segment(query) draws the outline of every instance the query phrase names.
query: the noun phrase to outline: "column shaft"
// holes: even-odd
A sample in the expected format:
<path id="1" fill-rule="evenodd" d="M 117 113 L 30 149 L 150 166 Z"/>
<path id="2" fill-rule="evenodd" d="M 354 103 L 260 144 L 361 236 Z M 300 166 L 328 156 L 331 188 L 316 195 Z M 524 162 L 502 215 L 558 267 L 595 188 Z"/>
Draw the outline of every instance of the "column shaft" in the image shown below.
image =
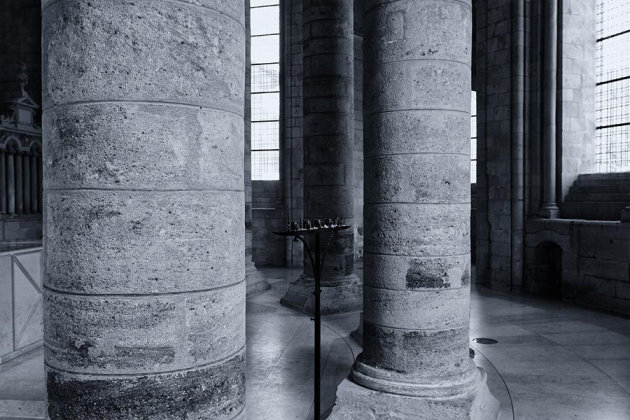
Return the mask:
<path id="1" fill-rule="evenodd" d="M 243 153 L 243 112 L 245 31 L 243 1 L 138 0 L 100 1 L 66 0 L 43 2 L 43 133 L 46 164 L 44 171 L 45 222 L 44 333 L 49 415 L 51 419 L 207 418 L 218 419 L 244 418 L 245 364 L 245 313 Z"/>
<path id="2" fill-rule="evenodd" d="M 470 228 L 470 114 L 472 13 L 470 1 L 430 0 L 426 1 L 404 0 L 373 0 L 367 2 L 365 10 L 365 62 L 364 122 L 365 126 L 364 284 L 363 353 L 357 358 L 351 377 L 356 385 L 342 384 L 338 391 L 338 405 L 331 418 L 362 418 L 364 412 L 378 419 L 395 409 L 400 418 L 493 418 L 477 411 L 477 394 L 481 389 L 485 397 L 489 396 L 482 373 L 469 358 Z"/>
<path id="3" fill-rule="evenodd" d="M 303 92 L 304 126 L 303 133 L 305 218 L 320 219 L 339 217 L 347 224 L 354 225 L 353 155 L 354 141 L 354 68 L 353 4 L 352 0 L 304 0 L 303 5 Z M 341 312 L 360 308 L 360 285 L 358 277 L 354 273 L 354 234 L 352 229 L 338 234 L 331 239 L 322 273 L 322 313 Z M 297 281 L 305 284 L 300 294 L 306 301 L 300 305 L 310 313 L 312 307 L 313 275 L 309 259 L 305 254 L 303 277 Z M 291 300 L 300 301 L 292 293 L 296 291 L 298 284 L 293 284 L 283 302 L 291 304 Z M 327 244 L 330 237 L 323 237 L 322 244 Z"/>
<path id="4" fill-rule="evenodd" d="M 543 195 L 541 206 L 541 215 L 547 217 L 557 217 L 559 212 L 557 204 L 556 157 L 556 117 L 557 95 L 557 58 L 558 4 L 557 0 L 544 1 L 544 22 L 543 63 L 543 145 L 542 149 L 543 161 L 543 183 L 542 187 Z"/>

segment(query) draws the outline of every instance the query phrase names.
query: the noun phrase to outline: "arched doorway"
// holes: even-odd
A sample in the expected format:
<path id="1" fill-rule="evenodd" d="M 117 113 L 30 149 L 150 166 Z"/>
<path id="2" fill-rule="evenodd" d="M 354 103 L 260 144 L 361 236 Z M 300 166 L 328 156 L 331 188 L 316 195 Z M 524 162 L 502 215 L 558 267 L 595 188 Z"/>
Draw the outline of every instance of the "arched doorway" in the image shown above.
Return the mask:
<path id="1" fill-rule="evenodd" d="M 535 270 L 534 277 L 530 283 L 529 292 L 540 294 L 550 297 L 562 299 L 562 248 L 558 245 L 549 241 L 544 241 L 537 245 L 534 250 L 535 258 Z"/>

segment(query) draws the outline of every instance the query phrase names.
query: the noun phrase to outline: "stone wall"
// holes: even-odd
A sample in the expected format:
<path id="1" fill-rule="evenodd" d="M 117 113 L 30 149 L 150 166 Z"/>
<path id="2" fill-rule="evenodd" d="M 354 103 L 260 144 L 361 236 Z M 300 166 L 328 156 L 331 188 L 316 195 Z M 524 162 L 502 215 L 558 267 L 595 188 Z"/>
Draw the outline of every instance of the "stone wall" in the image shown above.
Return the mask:
<path id="1" fill-rule="evenodd" d="M 510 141 L 510 126 L 511 77 L 510 68 L 511 48 L 511 1 L 507 0 L 491 1 L 479 0 L 476 9 L 476 29 L 477 51 L 476 68 L 477 108 L 477 160 L 478 164 L 476 205 L 477 219 L 477 243 L 476 250 L 477 278 L 479 282 L 495 285 L 509 285 L 511 261 L 510 248 L 511 222 L 510 205 L 511 193 L 510 160 L 511 156 Z"/>
<path id="2" fill-rule="evenodd" d="M 478 280 L 495 288 L 508 289 L 522 283 L 523 269 L 523 219 L 536 216 L 541 203 L 542 81 L 542 64 L 544 18 L 539 1 L 523 0 L 524 15 L 521 27 L 517 31 L 515 7 L 519 3 L 509 0 L 477 0 L 476 5 L 476 72 L 478 149 L 476 255 Z M 593 147 L 594 129 L 595 21 L 595 0 L 572 0 L 560 2 L 558 40 L 559 50 L 557 116 L 557 200 L 560 207 L 566 194 L 579 173 L 590 171 L 594 158 Z M 523 48 L 522 79 L 522 112 L 519 116 L 524 122 L 522 129 L 515 127 L 515 93 L 514 62 L 519 48 Z M 516 150 L 515 133 L 521 132 L 523 137 L 522 150 Z M 514 205 L 519 196 L 523 201 L 523 210 Z"/>
<path id="3" fill-rule="evenodd" d="M 286 224 L 286 219 L 281 198 L 281 187 L 279 181 L 253 181 L 252 185 L 253 201 L 252 205 L 253 217 L 252 223 L 253 245 L 253 258 L 255 263 L 258 267 L 265 266 L 284 266 L 287 264 L 285 250 L 285 239 L 273 234 L 273 231 L 285 230 Z"/>
<path id="4" fill-rule="evenodd" d="M 523 289 L 528 292 L 542 294 L 551 294 L 549 281 L 559 282 L 561 286 L 559 294 L 563 299 L 587 306 L 623 315 L 630 317 L 630 223 L 559 219 L 534 219 L 527 222 L 525 258 L 527 268 L 525 274 Z M 546 243 L 558 245 L 561 250 L 561 279 L 545 278 L 545 267 L 539 267 L 546 262 L 541 260 L 541 254 L 537 256 L 536 247 Z"/>

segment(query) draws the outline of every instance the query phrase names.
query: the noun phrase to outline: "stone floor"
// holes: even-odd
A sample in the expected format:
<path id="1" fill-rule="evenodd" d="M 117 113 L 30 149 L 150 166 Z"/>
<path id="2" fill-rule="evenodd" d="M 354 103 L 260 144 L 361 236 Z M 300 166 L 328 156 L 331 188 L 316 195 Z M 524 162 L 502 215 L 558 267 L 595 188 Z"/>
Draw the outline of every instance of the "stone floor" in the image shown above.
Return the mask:
<path id="1" fill-rule="evenodd" d="M 498 293 L 478 287 L 473 290 L 471 317 L 471 338 L 490 338 L 499 341 L 495 344 L 470 343 L 476 352 L 475 361 L 487 370 L 491 389 L 502 405 L 500 419 L 565 419 L 630 420 L 630 320 L 596 312 L 556 301 Z M 248 413 L 250 419 L 312 419 L 312 323 L 308 317 L 278 304 L 288 282 L 299 275 L 299 270 L 279 269 L 265 269 L 264 273 L 272 283 L 273 289 L 248 301 L 247 335 L 248 341 Z M 0 418 L 42 418 L 44 391 L 42 351 L 38 350 L 0 367 Z M 347 374 L 360 348 L 348 335 L 358 325 L 359 313 L 324 317 L 322 336 L 324 409 L 329 409 L 333 404 L 335 387 Z"/>

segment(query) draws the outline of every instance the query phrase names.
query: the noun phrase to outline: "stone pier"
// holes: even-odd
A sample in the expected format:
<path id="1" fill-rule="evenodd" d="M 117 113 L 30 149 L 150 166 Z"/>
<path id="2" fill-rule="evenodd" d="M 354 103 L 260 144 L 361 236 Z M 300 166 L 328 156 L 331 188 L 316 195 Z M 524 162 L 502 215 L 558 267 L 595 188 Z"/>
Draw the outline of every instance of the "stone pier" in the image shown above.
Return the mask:
<path id="1" fill-rule="evenodd" d="M 353 2 L 349 0 L 304 0 L 303 5 L 303 31 L 304 177 L 305 217 L 311 219 L 341 217 L 344 223 L 354 225 L 353 161 L 354 127 L 354 91 L 353 68 L 354 62 Z M 331 239 L 327 237 L 322 238 L 323 248 L 330 241 L 322 275 L 322 290 L 321 301 L 323 314 L 346 312 L 361 309 L 361 282 L 354 272 L 354 234 L 352 229 L 338 234 Z M 305 252 L 304 273 L 291 285 L 281 302 L 309 313 L 313 312 L 313 275 L 309 259 Z"/>
<path id="2" fill-rule="evenodd" d="M 138 0 L 97 1 L 69 0 L 43 0 L 43 94 L 45 239 L 44 252 L 45 358 L 50 419 L 118 419 L 141 418 L 233 419 L 245 417 L 245 299 L 243 137 L 245 49 L 244 10 L 242 1 Z"/>
<path id="3" fill-rule="evenodd" d="M 469 357 L 470 240 L 469 235 L 470 199 L 470 123 L 471 1 L 430 0 L 421 2 L 413 0 L 370 0 L 365 7 L 365 186 L 364 311 L 363 352 L 357 359 L 349 380 L 342 382 L 337 391 L 337 402 L 330 419 L 380 418 L 465 419 L 495 419 L 499 404 L 488 391 L 485 374 Z"/>

